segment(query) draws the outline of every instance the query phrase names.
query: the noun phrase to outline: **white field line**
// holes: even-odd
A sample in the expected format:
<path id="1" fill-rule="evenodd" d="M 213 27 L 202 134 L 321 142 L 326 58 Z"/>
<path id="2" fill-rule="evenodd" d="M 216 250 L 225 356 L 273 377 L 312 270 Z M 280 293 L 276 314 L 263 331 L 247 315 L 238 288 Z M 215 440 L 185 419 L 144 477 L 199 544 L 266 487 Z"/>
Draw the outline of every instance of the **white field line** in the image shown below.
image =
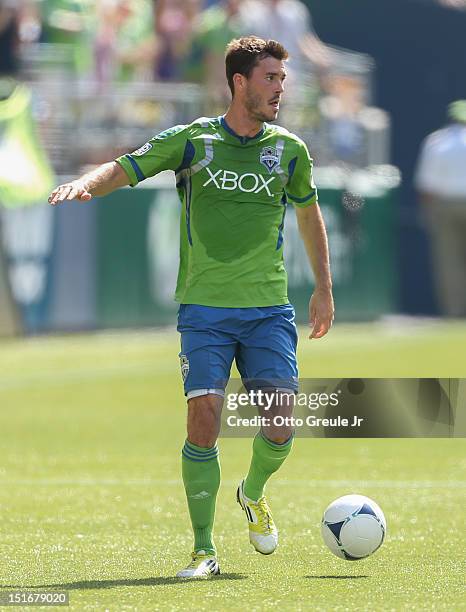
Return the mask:
<path id="1" fill-rule="evenodd" d="M 0 392 L 18 389 L 23 390 L 27 390 L 32 387 L 47 385 L 53 387 L 60 387 L 68 385 L 75 385 L 84 382 L 104 381 L 114 379 L 126 375 L 133 377 L 146 377 L 151 374 L 155 377 L 161 374 L 172 373 L 178 374 L 178 366 L 174 358 L 173 363 L 160 364 L 156 359 L 150 362 L 133 364 L 124 364 L 107 367 L 80 368 L 75 370 L 62 370 L 56 371 L 50 370 L 24 376 L 20 375 L 13 375 L 0 382 Z"/>
<path id="2" fill-rule="evenodd" d="M 413 480 L 407 481 L 399 480 L 350 480 L 284 479 L 273 482 L 277 486 L 295 486 L 304 484 L 311 487 L 343 488 L 362 487 L 406 489 L 462 488 L 466 488 L 466 481 L 460 480 Z M 181 485 L 181 479 L 42 479 L 33 479 L 0 480 L 0 487 L 7 486 L 177 486 Z M 222 485 L 236 486 L 239 480 L 222 480 Z"/>

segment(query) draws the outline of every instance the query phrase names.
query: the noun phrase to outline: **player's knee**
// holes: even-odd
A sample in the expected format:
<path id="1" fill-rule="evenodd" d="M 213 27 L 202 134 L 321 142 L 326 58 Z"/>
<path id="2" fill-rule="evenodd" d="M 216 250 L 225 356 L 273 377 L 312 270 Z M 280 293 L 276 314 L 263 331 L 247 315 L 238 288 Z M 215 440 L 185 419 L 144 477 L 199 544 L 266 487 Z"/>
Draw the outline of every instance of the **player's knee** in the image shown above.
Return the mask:
<path id="1" fill-rule="evenodd" d="M 222 397 L 213 394 L 210 394 L 199 397 L 188 399 L 188 440 L 200 447 L 208 448 L 212 447 L 216 442 L 219 432 Z"/>

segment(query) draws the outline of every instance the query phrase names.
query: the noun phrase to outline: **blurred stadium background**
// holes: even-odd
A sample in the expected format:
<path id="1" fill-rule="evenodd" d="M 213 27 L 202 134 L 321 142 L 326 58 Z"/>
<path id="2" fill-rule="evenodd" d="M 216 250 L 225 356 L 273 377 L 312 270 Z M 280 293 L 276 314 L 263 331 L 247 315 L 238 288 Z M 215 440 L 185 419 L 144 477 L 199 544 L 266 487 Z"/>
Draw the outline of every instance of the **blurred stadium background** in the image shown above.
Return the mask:
<path id="1" fill-rule="evenodd" d="M 163 325 L 175 322 L 176 306 L 172 299 L 178 259 L 178 205 L 171 175 L 144 182 L 137 190 L 123 190 L 89 206 L 72 204 L 52 209 L 43 202 L 50 187 L 129 150 L 134 150 L 160 130 L 200 115 L 222 114 L 228 99 L 223 78 L 223 48 L 231 36 L 252 32 L 279 37 L 294 50 L 287 95 L 279 121 L 308 141 L 315 162 L 320 199 L 329 232 L 338 322 L 379 320 L 387 315 L 440 315 L 433 288 L 428 242 L 413 184 L 414 165 L 422 139 L 443 123 L 448 102 L 466 95 L 463 71 L 465 11 L 462 2 L 415 0 L 373 3 L 362 0 L 343 5 L 336 1 L 285 2 L 144 0 L 1 0 L 0 43 L 0 205 L 1 235 L 0 282 L 0 336 Z M 292 210 L 287 217 L 286 255 L 291 296 L 301 322 L 305 321 L 311 275 L 299 240 Z M 275 13 L 277 4 L 302 17 L 300 28 L 291 16 L 281 34 Z"/>

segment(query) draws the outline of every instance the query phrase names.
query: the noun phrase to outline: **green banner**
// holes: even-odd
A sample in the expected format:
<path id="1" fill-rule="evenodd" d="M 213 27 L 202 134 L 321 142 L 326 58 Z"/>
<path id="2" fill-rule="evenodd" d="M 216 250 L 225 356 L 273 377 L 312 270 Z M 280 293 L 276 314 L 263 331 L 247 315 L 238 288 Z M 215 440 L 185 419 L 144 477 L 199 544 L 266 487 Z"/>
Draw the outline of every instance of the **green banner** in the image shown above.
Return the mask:
<path id="1" fill-rule="evenodd" d="M 336 313 L 338 319 L 360 321 L 373 320 L 381 315 L 397 312 L 396 245 L 395 209 L 397 189 L 384 189 L 362 196 L 353 194 L 341 188 L 326 188 L 319 189 L 319 203 L 324 217 L 328 235 Z M 285 229 L 285 260 L 288 273 L 290 301 L 294 304 L 298 320 L 305 321 L 307 317 L 308 304 L 314 283 L 312 274 L 304 248 L 299 235 L 293 210 L 288 212 L 286 221 L 288 225 Z"/>
<path id="2" fill-rule="evenodd" d="M 35 204 L 44 202 L 54 185 L 54 176 L 49 163 L 37 137 L 35 124 L 31 111 L 31 93 L 25 85 L 19 84 L 13 90 L 10 96 L 4 100 L 0 100 L 0 203 L 7 207 L 16 207 Z"/>
<path id="3" fill-rule="evenodd" d="M 100 327 L 122 327 L 147 326 L 174 323 L 177 306 L 173 299 L 179 260 L 179 226 L 180 204 L 175 189 L 152 189 L 142 188 L 135 190 L 128 188 L 117 191 L 99 202 L 97 244 L 98 253 L 97 274 L 97 318 Z"/>

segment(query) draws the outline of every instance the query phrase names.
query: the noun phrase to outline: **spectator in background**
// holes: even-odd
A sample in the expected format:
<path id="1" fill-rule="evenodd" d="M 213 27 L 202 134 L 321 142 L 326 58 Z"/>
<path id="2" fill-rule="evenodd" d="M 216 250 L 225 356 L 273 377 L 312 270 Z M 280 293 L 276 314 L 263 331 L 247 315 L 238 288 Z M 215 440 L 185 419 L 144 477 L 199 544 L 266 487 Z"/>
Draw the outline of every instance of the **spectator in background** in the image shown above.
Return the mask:
<path id="1" fill-rule="evenodd" d="M 228 86 L 225 81 L 225 48 L 231 40 L 246 34 L 240 10 L 243 0 L 225 0 L 201 12 L 195 23 L 193 47 L 192 51 L 194 58 L 191 66 L 198 67 L 197 71 L 191 70 L 187 77 L 190 80 L 200 81 L 206 85 L 206 92 L 209 97 L 209 103 L 223 105 L 230 96 Z"/>
<path id="2" fill-rule="evenodd" d="M 155 28 L 158 46 L 155 75 L 157 80 L 172 81 L 184 80 L 186 71 L 186 65 L 190 58 L 193 39 L 194 22 L 200 10 L 201 4 L 200 0 L 157 0 L 155 4 Z"/>
<path id="3" fill-rule="evenodd" d="M 332 61 L 331 52 L 319 38 L 313 29 L 311 15 L 305 4 L 299 0 L 245 0 L 241 8 L 243 27 L 250 32 L 258 36 L 271 39 L 280 40 L 290 53 L 288 64 L 292 79 L 294 74 L 304 71 L 310 67 L 315 71 L 326 71 L 331 65 Z"/>
<path id="4" fill-rule="evenodd" d="M 42 26 L 38 0 L 18 0 L 17 5 L 20 6 L 19 33 L 19 37 L 22 45 L 30 43 L 38 42 L 42 33 Z"/>
<path id="5" fill-rule="evenodd" d="M 88 0 L 41 0 L 39 4 L 42 18 L 43 34 L 43 42 L 68 45 L 70 49 L 70 67 L 81 77 L 92 70 L 93 62 L 92 52 L 93 28 L 95 21 L 95 3 Z"/>
<path id="6" fill-rule="evenodd" d="M 451 104 L 448 109 L 450 125 L 429 135 L 422 145 L 415 177 L 415 182 L 425 214 L 431 239 L 433 269 L 438 301 L 442 314 L 451 317 L 466 317 L 466 100 L 460 100 Z"/>
<path id="7" fill-rule="evenodd" d="M 94 47 L 95 63 L 97 81 L 103 86 L 115 80 L 128 80 L 132 78 L 136 78 L 141 81 L 153 78 L 154 64 L 156 56 L 156 41 L 154 29 L 154 9 L 151 0 L 100 0 L 97 6 L 97 21 L 98 27 L 95 37 Z"/>
<path id="8" fill-rule="evenodd" d="M 17 73 L 19 66 L 19 15 L 18 2 L 15 0 L 0 0 L 0 76 L 12 76 Z"/>

